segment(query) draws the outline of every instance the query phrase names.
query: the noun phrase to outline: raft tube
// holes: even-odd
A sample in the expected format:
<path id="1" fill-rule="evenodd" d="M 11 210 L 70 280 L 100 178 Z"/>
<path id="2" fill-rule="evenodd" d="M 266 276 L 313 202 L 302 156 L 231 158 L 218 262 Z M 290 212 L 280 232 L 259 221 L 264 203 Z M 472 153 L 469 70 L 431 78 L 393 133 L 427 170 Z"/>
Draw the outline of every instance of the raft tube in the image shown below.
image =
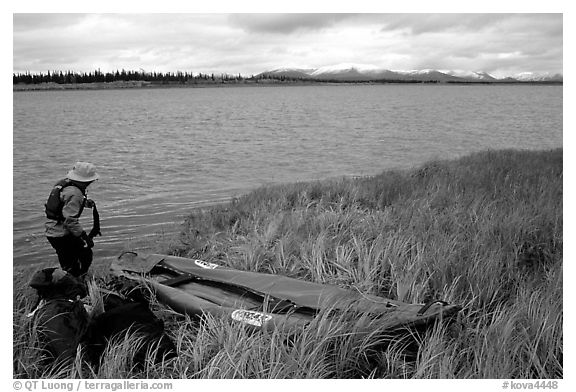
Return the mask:
<path id="1" fill-rule="evenodd" d="M 443 301 L 434 301 L 427 304 L 411 304 L 346 289 L 336 286 L 305 281 L 284 276 L 237 270 L 205 261 L 158 254 L 139 254 L 135 252 L 123 252 L 112 265 L 113 274 L 148 283 L 154 289 L 157 299 L 179 313 L 194 316 L 206 314 L 224 317 L 256 328 L 268 330 L 283 328 L 304 327 L 323 311 L 340 312 L 355 312 L 377 318 L 380 327 L 390 330 L 412 327 L 425 326 L 440 318 L 451 317 L 461 309 L 459 305 L 450 305 Z"/>

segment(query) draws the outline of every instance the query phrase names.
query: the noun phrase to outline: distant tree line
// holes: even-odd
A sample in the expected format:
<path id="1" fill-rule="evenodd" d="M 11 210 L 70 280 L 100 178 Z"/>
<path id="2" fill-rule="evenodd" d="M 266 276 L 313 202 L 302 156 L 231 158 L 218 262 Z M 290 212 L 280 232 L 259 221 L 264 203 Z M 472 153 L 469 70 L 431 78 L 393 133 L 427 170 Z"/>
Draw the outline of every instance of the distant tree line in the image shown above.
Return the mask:
<path id="1" fill-rule="evenodd" d="M 325 78 L 314 78 L 299 76 L 290 76 L 281 74 L 263 73 L 253 78 L 260 80 L 271 80 L 283 82 L 307 82 L 330 83 L 349 83 L 362 84 L 385 83 L 404 83 L 411 84 L 418 83 L 437 83 L 440 81 L 432 80 L 414 80 L 392 79 L 347 79 Z"/>
<path id="2" fill-rule="evenodd" d="M 344 80 L 327 78 L 319 79 L 297 76 L 277 75 L 269 73 L 264 73 L 246 78 L 240 75 L 197 73 L 179 71 L 175 72 L 165 72 L 127 71 L 123 69 L 105 73 L 97 70 L 91 72 L 55 71 L 43 73 L 13 73 L 13 84 L 41 84 L 45 83 L 66 84 L 101 83 L 137 81 L 159 84 L 228 83 L 240 83 L 245 82 L 260 83 L 362 83 L 438 83 L 438 81 L 400 80 L 383 79 L 379 80 Z"/>
<path id="3" fill-rule="evenodd" d="M 91 72 L 56 71 L 44 73 L 32 73 L 28 72 L 22 73 L 13 73 L 13 84 L 30 84 L 53 83 L 61 84 L 86 83 L 99 83 L 123 81 L 137 81 L 173 83 L 187 83 L 197 81 L 227 82 L 232 81 L 240 81 L 244 79 L 240 74 L 234 76 L 226 74 L 219 75 L 203 73 L 194 74 L 191 72 L 165 72 L 127 71 L 123 69 L 121 71 L 109 72 L 104 73 L 99 70 Z"/>

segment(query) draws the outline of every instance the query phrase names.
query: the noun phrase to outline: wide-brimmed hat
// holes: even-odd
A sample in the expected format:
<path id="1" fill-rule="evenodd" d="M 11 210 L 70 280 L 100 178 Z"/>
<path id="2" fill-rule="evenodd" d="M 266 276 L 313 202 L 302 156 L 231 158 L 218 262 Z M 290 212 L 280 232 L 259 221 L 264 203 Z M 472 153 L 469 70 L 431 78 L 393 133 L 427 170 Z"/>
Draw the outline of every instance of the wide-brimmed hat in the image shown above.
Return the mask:
<path id="1" fill-rule="evenodd" d="M 98 179 L 98 175 L 93 164 L 85 162 L 76 162 L 72 170 L 68 171 L 67 177 L 68 179 L 81 182 L 90 182 L 94 181 Z"/>

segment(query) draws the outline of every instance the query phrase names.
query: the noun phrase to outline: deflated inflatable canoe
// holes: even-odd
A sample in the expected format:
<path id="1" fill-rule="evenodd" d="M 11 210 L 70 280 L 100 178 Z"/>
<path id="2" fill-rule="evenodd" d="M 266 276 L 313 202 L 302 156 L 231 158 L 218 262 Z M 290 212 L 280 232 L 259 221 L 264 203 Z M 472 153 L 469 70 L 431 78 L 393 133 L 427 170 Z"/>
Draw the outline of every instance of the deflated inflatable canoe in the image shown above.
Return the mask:
<path id="1" fill-rule="evenodd" d="M 341 311 L 362 313 L 378 318 L 379 326 L 391 330 L 399 328 L 424 326 L 439 318 L 452 316 L 460 310 L 460 306 L 448 304 L 442 301 L 435 301 L 428 304 L 410 304 L 340 288 L 336 286 L 321 284 L 275 275 L 236 270 L 199 260 L 156 254 L 138 254 L 134 252 L 123 252 L 111 266 L 115 274 L 137 280 L 144 280 L 154 288 L 158 300 L 180 313 L 199 316 L 205 313 L 227 317 L 257 328 L 268 329 L 304 326 L 316 317 L 321 311 Z"/>

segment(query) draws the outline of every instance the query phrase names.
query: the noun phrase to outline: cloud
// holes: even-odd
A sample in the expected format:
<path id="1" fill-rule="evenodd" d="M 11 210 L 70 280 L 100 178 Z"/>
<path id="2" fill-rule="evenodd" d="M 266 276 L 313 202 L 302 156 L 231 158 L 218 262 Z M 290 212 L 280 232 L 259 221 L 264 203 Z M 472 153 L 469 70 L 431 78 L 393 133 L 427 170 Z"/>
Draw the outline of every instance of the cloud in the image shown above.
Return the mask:
<path id="1" fill-rule="evenodd" d="M 14 19 L 13 68 L 15 72 L 59 70 L 89 71 L 99 67 L 104 71 L 120 69 L 140 69 L 163 71 L 190 70 L 194 72 L 219 72 L 253 74 L 274 68 L 289 67 L 315 68 L 341 63 L 373 64 L 388 69 L 451 68 L 492 72 L 506 70 L 562 72 L 562 14 L 223 14 L 15 14 Z"/>
<path id="2" fill-rule="evenodd" d="M 562 36 L 562 14 L 477 14 L 467 13 L 465 14 L 381 14 L 382 32 L 388 31 L 401 30 L 413 35 L 448 32 L 459 33 L 496 33 L 505 34 L 532 30 L 549 37 Z"/>
<path id="3" fill-rule="evenodd" d="M 89 70 L 100 67 L 110 70 L 125 68 L 141 68 L 156 69 L 164 71 L 173 70 L 175 65 L 183 65 L 181 60 L 187 57 L 191 53 L 203 54 L 214 57 L 218 47 L 229 49 L 230 41 L 234 39 L 229 29 L 222 23 L 223 15 L 137 14 L 124 15 L 114 14 L 90 14 L 78 16 L 73 24 L 70 20 L 57 15 L 41 15 L 28 15 L 15 21 L 14 42 L 14 68 L 18 70 L 28 70 L 34 65 L 33 70 L 42 71 L 57 69 L 70 69 Z M 60 21 L 67 22 L 60 25 Z"/>
<path id="4" fill-rule="evenodd" d="M 561 73 L 562 61 L 562 16 L 557 14 L 540 15 L 534 14 L 475 15 L 411 15 L 400 15 L 380 30 L 381 35 L 389 37 L 385 50 L 389 54 L 403 55 L 402 63 L 409 68 L 430 68 L 480 70 L 491 72 L 497 72 L 503 68 L 510 69 L 512 64 L 516 64 L 516 69 L 529 69 L 541 72 L 548 71 Z M 543 57 L 555 58 L 555 61 L 542 60 Z M 395 63 L 391 66 L 402 68 L 402 64 Z"/>
<path id="5" fill-rule="evenodd" d="M 478 31 L 486 29 L 495 24 L 500 20 L 509 17 L 505 14 L 387 14 L 382 17 L 383 26 L 381 31 L 403 30 L 416 35 L 420 34 L 433 33 L 452 31 Z"/>
<path id="6" fill-rule="evenodd" d="M 286 34 L 304 30 L 318 30 L 323 28 L 332 27 L 340 21 L 350 18 L 353 14 L 295 14 L 234 14 L 230 15 L 229 20 L 232 26 L 235 26 L 249 33 L 261 33 Z"/>
<path id="7" fill-rule="evenodd" d="M 21 13 L 17 14 L 13 14 L 13 20 L 14 32 L 21 32 L 26 31 L 28 32 L 42 30 L 48 30 L 56 28 L 63 28 L 75 25 L 81 22 L 87 18 L 87 14 L 42 14 Z"/>

